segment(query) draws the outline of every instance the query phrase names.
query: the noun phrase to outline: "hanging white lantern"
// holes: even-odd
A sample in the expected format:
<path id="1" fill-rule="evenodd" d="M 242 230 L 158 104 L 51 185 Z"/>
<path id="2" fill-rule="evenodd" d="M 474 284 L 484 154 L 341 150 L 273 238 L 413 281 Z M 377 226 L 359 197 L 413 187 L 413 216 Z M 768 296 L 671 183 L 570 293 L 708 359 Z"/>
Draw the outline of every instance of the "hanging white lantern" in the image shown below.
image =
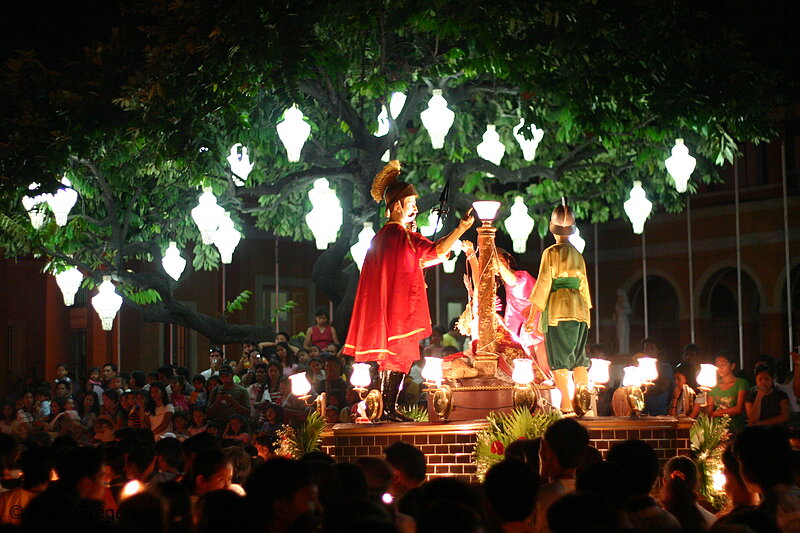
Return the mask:
<path id="1" fill-rule="evenodd" d="M 75 267 L 68 267 L 67 269 L 54 275 L 56 282 L 62 293 L 65 305 L 71 307 L 74 303 L 74 298 L 80 287 L 84 275 Z"/>
<path id="2" fill-rule="evenodd" d="M 231 147 L 229 156 L 227 158 L 231 171 L 233 174 L 232 178 L 236 186 L 244 186 L 248 176 L 254 166 L 250 161 L 247 147 L 242 145 L 241 143 L 236 143 Z M 241 147 L 241 153 L 237 150 Z"/>
<path id="3" fill-rule="evenodd" d="M 334 190 L 330 189 L 328 179 L 319 177 L 314 183 L 314 187 L 309 191 L 308 196 L 313 208 L 306 216 L 306 222 L 315 237 L 317 249 L 324 250 L 329 243 L 335 242 L 340 227 L 342 223 L 342 210 L 337 196 Z"/>
<path id="4" fill-rule="evenodd" d="M 186 266 L 186 260 L 181 256 L 175 241 L 170 241 L 168 247 L 165 251 L 162 258 L 162 265 L 165 271 L 176 281 L 179 279 Z"/>
<path id="5" fill-rule="evenodd" d="M 585 247 L 586 243 L 584 239 L 580 235 L 580 230 L 576 225 L 575 232 L 568 237 L 569 242 L 576 248 L 579 253 L 583 254 Z"/>
<path id="6" fill-rule="evenodd" d="M 389 113 L 385 105 L 382 105 L 382 109 L 377 118 L 378 122 L 378 127 L 374 135 L 377 137 L 381 137 L 386 135 L 389 133 L 391 126 L 389 119 Z"/>
<path id="7" fill-rule="evenodd" d="M 291 384 L 291 394 L 299 398 L 304 397 L 310 393 L 312 387 L 306 376 L 306 372 L 293 374 L 289 377 Z"/>
<path id="8" fill-rule="evenodd" d="M 102 329 L 106 331 L 110 331 L 113 325 L 113 321 L 122 304 L 122 297 L 116 293 L 110 276 L 103 276 L 103 281 L 98 288 L 98 294 L 92 298 L 92 304 L 101 319 Z"/>
<path id="9" fill-rule="evenodd" d="M 639 181 L 634 181 L 633 187 L 630 192 L 630 197 L 624 204 L 624 209 L 632 224 L 634 233 L 639 234 L 643 232 L 645 222 L 652 209 L 652 203 L 647 199 L 646 194 Z"/>
<path id="10" fill-rule="evenodd" d="M 675 187 L 678 192 L 685 192 L 687 189 L 687 185 L 691 175 L 696 165 L 696 159 L 689 155 L 688 149 L 685 145 L 683 139 L 679 138 L 675 140 L 675 144 L 671 151 L 672 155 L 665 160 L 665 165 L 668 172 L 673 179 Z"/>
<path id="11" fill-rule="evenodd" d="M 534 381 L 533 360 L 524 358 L 515 358 L 513 362 L 512 380 L 519 385 L 527 385 Z"/>
<path id="12" fill-rule="evenodd" d="M 482 137 L 483 141 L 477 146 L 477 152 L 480 157 L 493 163 L 499 166 L 505 151 L 505 147 L 500 141 L 500 137 L 496 130 L 496 126 L 493 124 L 489 124 Z"/>
<path id="13" fill-rule="evenodd" d="M 222 263 L 229 264 L 232 262 L 232 255 L 241 238 L 241 233 L 235 229 L 234 223 L 229 213 L 225 211 L 218 228 L 213 235 L 213 242 L 220 254 Z"/>
<path id="14" fill-rule="evenodd" d="M 514 252 L 520 254 L 525 252 L 528 238 L 535 226 L 533 218 L 529 216 L 527 207 L 525 204 L 522 196 L 516 196 L 510 209 L 511 214 L 504 222 L 506 230 L 512 239 Z"/>
<path id="15" fill-rule="evenodd" d="M 433 89 L 433 95 L 428 104 L 428 108 L 420 114 L 421 121 L 428 132 L 434 149 L 441 149 L 444 145 L 444 140 L 454 121 L 454 112 L 447 107 L 447 103 L 442 94 L 442 90 L 438 89 Z"/>
<path id="16" fill-rule="evenodd" d="M 450 258 L 443 261 L 442 266 L 445 273 L 450 274 L 454 273 L 457 260 L 462 251 L 462 245 L 460 240 L 456 240 L 450 250 L 452 254 Z"/>
<path id="17" fill-rule="evenodd" d="M 34 229 L 38 229 L 43 225 L 46 214 L 44 208 L 44 206 L 52 195 L 48 193 L 44 193 L 33 197 L 27 196 L 23 196 L 22 201 L 24 207 L 31 221 L 31 223 Z M 33 181 L 28 187 L 29 190 L 34 191 L 41 185 Z"/>
<path id="18" fill-rule="evenodd" d="M 350 249 L 351 254 L 360 271 L 362 268 L 365 257 L 370 247 L 372 239 L 375 235 L 372 222 L 363 222 L 363 228 L 358 236 L 358 240 Z"/>
<path id="19" fill-rule="evenodd" d="M 69 213 L 77 201 L 78 197 L 78 193 L 71 187 L 71 182 L 64 176 L 60 182 L 66 187 L 57 190 L 55 194 L 48 197 L 47 202 L 53 212 L 57 225 L 62 226 L 66 226 Z"/>
<path id="20" fill-rule="evenodd" d="M 403 109 L 405 105 L 407 97 L 404 93 L 400 92 L 393 92 L 390 98 L 389 106 L 389 110 L 393 119 L 395 119 L 399 116 Z"/>
<path id="21" fill-rule="evenodd" d="M 389 119 L 389 114 L 391 113 L 392 119 L 396 119 L 399 115 L 405 105 L 406 97 L 405 93 L 395 92 L 390 96 L 389 109 L 384 105 L 383 105 L 380 113 L 377 118 L 378 122 L 378 128 L 374 135 L 377 137 L 381 137 L 386 135 L 389 133 L 391 125 Z M 383 160 L 388 162 L 388 150 L 382 159 Z"/>
<path id="22" fill-rule="evenodd" d="M 354 388 L 364 390 L 370 386 L 372 381 L 370 373 L 370 365 L 367 363 L 354 363 L 352 366 L 352 372 L 350 382 Z"/>
<path id="23" fill-rule="evenodd" d="M 295 104 L 292 107 L 286 110 L 283 121 L 277 125 L 277 129 L 279 137 L 286 149 L 289 162 L 299 162 L 303 146 L 310 135 L 311 130 L 311 126 L 303 120 L 304 116 L 301 110 Z"/>
<path id="24" fill-rule="evenodd" d="M 525 123 L 524 118 L 521 118 L 519 123 L 513 130 L 513 134 L 519 145 L 523 153 L 524 160 L 529 161 L 533 161 L 535 158 L 537 148 L 543 137 L 544 133 L 542 129 L 537 128 L 535 124 L 531 124 L 528 128 L 532 134 L 532 139 L 526 139 L 521 131 Z"/>
<path id="25" fill-rule="evenodd" d="M 202 243 L 206 245 L 213 244 L 213 237 L 225 212 L 223 208 L 217 204 L 216 199 L 212 191 L 211 187 L 204 187 L 203 192 L 200 196 L 198 205 L 191 210 L 191 215 L 201 234 Z"/>

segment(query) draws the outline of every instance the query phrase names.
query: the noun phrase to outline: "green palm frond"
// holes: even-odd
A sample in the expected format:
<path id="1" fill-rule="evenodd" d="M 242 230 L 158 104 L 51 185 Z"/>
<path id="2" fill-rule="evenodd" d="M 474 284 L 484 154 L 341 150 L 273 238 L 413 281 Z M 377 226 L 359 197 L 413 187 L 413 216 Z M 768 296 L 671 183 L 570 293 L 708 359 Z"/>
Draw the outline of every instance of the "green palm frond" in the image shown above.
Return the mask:
<path id="1" fill-rule="evenodd" d="M 717 417 L 710 417 L 701 413 L 690 430 L 690 444 L 694 461 L 698 470 L 698 488 L 702 496 L 717 509 L 722 508 L 726 501 L 725 495 L 714 488 L 713 481 L 713 474 L 720 470 L 722 465 L 721 458 L 723 450 L 723 444 L 728 437 L 728 431 L 730 420 L 729 416 Z"/>
<path id="2" fill-rule="evenodd" d="M 410 418 L 416 422 L 429 422 L 429 414 L 427 410 L 424 406 L 418 405 L 412 406 L 403 406 L 399 409 L 402 414 Z"/>

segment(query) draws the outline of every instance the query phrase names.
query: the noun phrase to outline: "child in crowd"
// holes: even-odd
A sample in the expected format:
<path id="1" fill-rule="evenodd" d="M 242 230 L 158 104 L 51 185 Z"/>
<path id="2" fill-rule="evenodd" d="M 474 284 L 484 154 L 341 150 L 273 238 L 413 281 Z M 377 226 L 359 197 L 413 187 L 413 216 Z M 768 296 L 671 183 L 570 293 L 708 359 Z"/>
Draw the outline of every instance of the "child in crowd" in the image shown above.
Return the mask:
<path id="1" fill-rule="evenodd" d="M 139 390 L 134 393 L 135 402 L 129 412 L 128 419 L 128 425 L 135 429 L 139 429 L 143 428 L 143 419 L 148 396 L 147 390 Z"/>
<path id="2" fill-rule="evenodd" d="M 189 399 L 189 404 L 191 408 L 198 407 L 205 407 L 207 404 L 208 395 L 205 388 L 206 382 L 206 378 L 201 374 L 197 374 L 192 378 L 193 389 Z"/>
<path id="3" fill-rule="evenodd" d="M 190 437 L 189 422 L 186 412 L 178 411 L 173 417 L 173 433 L 179 441 L 183 442 L 185 440 Z"/>
<path id="4" fill-rule="evenodd" d="M 250 435 L 246 431 L 244 418 L 240 415 L 237 414 L 232 416 L 225 429 L 222 436 L 223 439 L 235 439 L 249 445 L 250 439 Z"/>
<path id="5" fill-rule="evenodd" d="M 54 383 L 65 382 L 67 386 L 67 394 L 73 394 L 72 385 L 72 381 L 68 374 L 68 369 L 67 365 L 63 363 L 59 363 L 56 367 L 56 378 L 54 379 Z"/>
<path id="6" fill-rule="evenodd" d="M 189 404 L 188 399 L 184 394 L 184 390 L 186 383 L 182 376 L 176 375 L 170 380 L 171 400 L 176 412 L 189 412 Z"/>
<path id="7" fill-rule="evenodd" d="M 35 399 L 36 405 L 37 419 L 44 419 L 50 416 L 50 391 L 48 387 L 41 387 L 36 390 Z"/>
<path id="8" fill-rule="evenodd" d="M 102 384 L 100 377 L 100 368 L 95 366 L 89 369 L 86 390 L 88 392 L 93 392 L 100 398 L 104 390 Z"/>
<path id="9" fill-rule="evenodd" d="M 258 433 L 259 436 L 268 436 L 273 438 L 277 437 L 277 431 L 280 430 L 284 422 L 284 416 L 283 409 L 278 405 L 272 404 L 267 407 L 265 415 L 266 415 L 266 422 L 263 424 Z"/>
<path id="10" fill-rule="evenodd" d="M 308 362 L 309 369 L 307 372 L 306 376 L 308 380 L 312 385 L 312 389 L 317 390 L 318 386 L 325 380 L 325 372 L 322 368 L 322 361 L 318 358 L 313 358 Z"/>
<path id="11" fill-rule="evenodd" d="M 197 406 L 192 409 L 192 425 L 188 429 L 189 436 L 194 436 L 207 430 L 207 421 L 206 408 L 203 406 Z"/>

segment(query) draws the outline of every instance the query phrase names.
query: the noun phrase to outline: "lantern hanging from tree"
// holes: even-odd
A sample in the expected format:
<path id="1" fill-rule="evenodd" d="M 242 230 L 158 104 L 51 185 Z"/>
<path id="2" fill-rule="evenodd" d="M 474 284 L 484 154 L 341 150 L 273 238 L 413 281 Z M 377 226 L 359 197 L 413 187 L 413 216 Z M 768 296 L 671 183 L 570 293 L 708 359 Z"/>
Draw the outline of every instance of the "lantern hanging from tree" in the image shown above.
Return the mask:
<path id="1" fill-rule="evenodd" d="M 92 298 L 92 304 L 101 319 L 102 329 L 106 331 L 110 331 L 113 325 L 113 321 L 122 304 L 122 297 L 116 293 L 110 276 L 103 276 L 103 281 L 98 288 L 98 294 Z"/>
<path id="2" fill-rule="evenodd" d="M 309 191 L 308 196 L 313 208 L 306 216 L 306 222 L 315 237 L 317 249 L 324 250 L 329 243 L 335 242 L 339 229 L 342 224 L 342 210 L 337 196 L 334 190 L 330 189 L 328 179 L 319 177 L 314 183 L 314 187 Z"/>
<path id="3" fill-rule="evenodd" d="M 624 209 L 632 224 L 634 233 L 639 234 L 643 232 L 645 222 L 652 209 L 652 203 L 647 199 L 646 194 L 639 181 L 634 181 L 634 185 L 630 192 L 630 197 L 624 204 Z"/>
<path id="4" fill-rule="evenodd" d="M 44 193 L 32 197 L 25 195 L 22 200 L 23 205 L 31 221 L 31 223 L 34 229 L 38 229 L 43 225 L 46 214 L 44 208 L 44 206 L 52 195 L 48 193 Z M 34 182 L 27 187 L 31 191 L 37 190 L 40 184 Z"/>
<path id="5" fill-rule="evenodd" d="M 162 258 L 162 265 L 167 274 L 176 281 L 179 279 L 186 266 L 186 260 L 181 256 L 175 241 L 170 241 L 168 247 L 165 251 Z"/>
<path id="6" fill-rule="evenodd" d="M 531 124 L 528 128 L 532 135 L 530 139 L 526 139 L 522 133 L 525 121 L 523 117 L 517 126 L 513 130 L 513 134 L 523 152 L 523 158 L 527 161 L 533 161 L 535 158 L 537 148 L 543 137 L 544 131 L 541 129 L 537 128 L 535 124 Z"/>
<path id="7" fill-rule="evenodd" d="M 575 228 L 575 232 L 568 237 L 569 242 L 576 248 L 579 253 L 583 254 L 584 249 L 586 244 L 585 240 L 581 237 L 579 229 L 576 224 Z"/>
<path id="8" fill-rule="evenodd" d="M 510 207 L 511 214 L 504 222 L 506 230 L 511 237 L 513 242 L 513 249 L 515 253 L 524 253 L 526 249 L 527 240 L 535 225 L 533 218 L 529 216 L 527 207 L 525 204 L 522 196 L 515 196 L 513 205 Z"/>
<path id="9" fill-rule="evenodd" d="M 477 147 L 477 152 L 480 157 L 493 163 L 499 166 L 505 152 L 505 147 L 500 141 L 500 137 L 496 130 L 496 126 L 493 124 L 488 124 L 486 130 L 482 136 L 483 140 Z"/>
<path id="10" fill-rule="evenodd" d="M 444 140 L 454 121 L 454 112 L 447 107 L 447 103 L 443 96 L 441 89 L 433 89 L 433 95 L 428 104 L 428 108 L 421 113 L 420 117 L 423 124 L 430 136 L 433 149 L 441 149 L 444 145 Z"/>
<path id="11" fill-rule="evenodd" d="M 57 190 L 55 194 L 48 197 L 47 202 L 53 212 L 57 225 L 62 226 L 66 226 L 69 213 L 77 201 L 78 194 L 75 190 L 71 188 L 71 183 L 66 177 L 62 177 L 61 182 L 65 187 Z"/>
<path id="12" fill-rule="evenodd" d="M 673 179 L 675 187 L 678 192 L 685 192 L 691 175 L 695 168 L 696 164 L 696 159 L 689 155 L 688 148 L 684 145 L 684 140 L 679 138 L 675 140 L 675 144 L 671 151 L 672 155 L 665 160 L 665 166 L 670 175 Z"/>
<path id="13" fill-rule="evenodd" d="M 229 156 L 227 158 L 233 177 L 234 184 L 239 187 L 244 186 L 248 176 L 254 166 L 250 161 L 247 147 L 240 143 L 236 143 L 231 147 Z M 239 148 L 241 148 L 241 153 L 238 152 Z"/>
<path id="14" fill-rule="evenodd" d="M 351 254 L 355 263 L 357 264 L 359 271 L 362 269 L 363 264 L 367 251 L 369 250 L 372 239 L 375 235 L 372 222 L 363 222 L 363 228 L 358 235 L 358 240 L 350 249 Z"/>
<path id="15" fill-rule="evenodd" d="M 311 132 L 311 126 L 303 120 L 304 116 L 301 110 L 295 104 L 292 107 L 286 110 L 283 121 L 277 125 L 277 129 L 279 137 L 287 151 L 287 155 L 289 162 L 298 162 L 303 147 Z"/>
<path id="16" fill-rule="evenodd" d="M 216 199 L 212 191 L 211 187 L 204 187 L 203 192 L 200 196 L 198 205 L 191 210 L 191 215 L 201 234 L 202 243 L 206 245 L 213 244 L 213 237 L 225 212 L 223 208 L 217 204 Z"/>
<path id="17" fill-rule="evenodd" d="M 241 238 L 241 233 L 236 229 L 229 213 L 226 211 L 223 216 L 218 228 L 213 235 L 213 241 L 219 252 L 223 264 L 230 264 L 232 261 L 232 255 Z"/>
<path id="18" fill-rule="evenodd" d="M 72 306 L 74 303 L 74 298 L 80 287 L 80 285 L 83 279 L 83 275 L 76 267 L 68 267 L 68 268 L 58 273 L 54 276 L 63 296 L 64 302 L 66 306 Z"/>

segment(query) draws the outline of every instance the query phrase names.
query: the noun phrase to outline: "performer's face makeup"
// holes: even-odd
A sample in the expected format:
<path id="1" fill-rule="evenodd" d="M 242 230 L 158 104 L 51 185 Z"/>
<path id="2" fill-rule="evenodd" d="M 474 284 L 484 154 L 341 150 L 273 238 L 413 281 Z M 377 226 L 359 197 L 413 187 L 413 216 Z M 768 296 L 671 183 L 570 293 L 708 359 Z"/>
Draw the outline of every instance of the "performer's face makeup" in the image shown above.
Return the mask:
<path id="1" fill-rule="evenodd" d="M 399 222 L 405 224 L 412 222 L 415 218 L 418 212 L 416 202 L 416 196 L 410 196 L 402 199 L 395 208 L 399 210 L 400 218 Z"/>

